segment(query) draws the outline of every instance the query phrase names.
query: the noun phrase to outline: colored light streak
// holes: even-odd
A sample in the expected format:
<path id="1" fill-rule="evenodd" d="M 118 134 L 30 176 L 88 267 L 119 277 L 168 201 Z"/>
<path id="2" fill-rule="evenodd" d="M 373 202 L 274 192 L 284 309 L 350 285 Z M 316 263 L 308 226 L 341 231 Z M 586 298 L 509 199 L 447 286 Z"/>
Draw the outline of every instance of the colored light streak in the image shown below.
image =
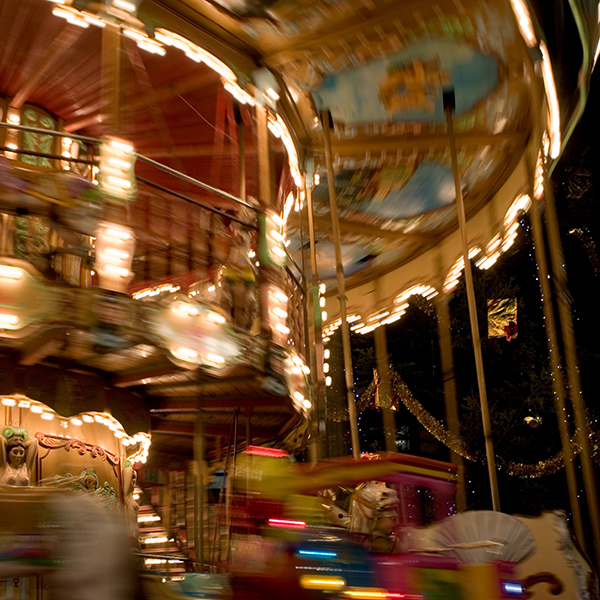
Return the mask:
<path id="1" fill-rule="evenodd" d="M 305 529 L 307 524 L 303 521 L 299 521 L 280 519 L 269 519 L 268 524 L 273 527 L 283 528 L 300 529 Z"/>
<path id="2" fill-rule="evenodd" d="M 337 553 L 330 551 L 308 550 L 301 549 L 297 551 L 297 556 L 301 556 L 306 557 L 322 559 L 332 559 L 337 557 Z"/>

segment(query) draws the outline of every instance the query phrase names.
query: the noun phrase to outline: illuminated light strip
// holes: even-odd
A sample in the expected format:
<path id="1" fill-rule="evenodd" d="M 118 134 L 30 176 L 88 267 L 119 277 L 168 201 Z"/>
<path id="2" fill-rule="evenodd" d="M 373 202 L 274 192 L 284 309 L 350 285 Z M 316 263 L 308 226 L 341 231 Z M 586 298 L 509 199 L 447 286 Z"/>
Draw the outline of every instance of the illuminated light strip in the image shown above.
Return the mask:
<path id="1" fill-rule="evenodd" d="M 132 295 L 132 298 L 135 300 L 150 296 L 154 296 L 166 291 L 171 292 L 175 292 L 180 290 L 180 286 L 169 283 L 170 284 L 163 284 L 159 286 L 144 289 L 137 292 Z"/>
<path id="2" fill-rule="evenodd" d="M 150 544 L 165 543 L 169 541 L 169 540 L 170 539 L 165 536 L 161 536 L 157 537 L 149 537 L 142 540 L 141 539 L 142 543 L 146 544 Z"/>
<path id="3" fill-rule="evenodd" d="M 23 279 L 24 272 L 22 268 L 5 265 L 0 265 L 0 277 L 9 279 L 18 280 Z"/>
<path id="4" fill-rule="evenodd" d="M 0 314 L 0 327 L 14 327 L 18 325 L 20 321 L 19 317 L 17 315 L 2 313 L 4 314 Z"/>
<path id="5" fill-rule="evenodd" d="M 305 556 L 317 558 L 322 558 L 331 559 L 337 557 L 337 553 L 332 551 L 328 551 L 310 550 L 299 549 L 297 553 L 298 556 Z"/>
<path id="6" fill-rule="evenodd" d="M 74 24 L 83 28 L 89 28 L 89 23 L 85 19 L 82 13 L 70 7 L 61 5 L 59 6 L 55 6 L 52 10 L 52 15 L 60 17 L 66 19 L 70 23 Z"/>
<path id="7" fill-rule="evenodd" d="M 183 51 L 188 57 L 197 62 L 202 62 L 226 79 L 227 81 L 234 82 L 236 81 L 235 73 L 224 63 L 207 51 L 185 38 L 166 29 L 158 28 L 154 34 L 156 39 L 167 45 L 175 47 Z"/>
<path id="8" fill-rule="evenodd" d="M 128 12 L 133 13 L 137 10 L 137 6 L 133 3 L 126 0 L 113 0 L 113 2 L 112 2 L 115 7 L 120 8 Z"/>
<path id="9" fill-rule="evenodd" d="M 283 528 L 302 529 L 306 529 L 306 523 L 303 521 L 299 521 L 279 519 L 274 519 L 272 518 L 268 520 L 268 524 L 273 527 Z"/>
<path id="10" fill-rule="evenodd" d="M 161 520 L 160 516 L 156 515 L 139 515 L 137 519 L 138 523 L 154 522 L 159 521 Z"/>
<path id="11" fill-rule="evenodd" d="M 522 594 L 524 590 L 522 586 L 519 582 L 515 582 L 506 581 L 502 584 L 505 592 L 510 593 Z"/>
<path id="12" fill-rule="evenodd" d="M 160 44 L 155 41 L 148 38 L 147 40 L 139 41 L 137 42 L 137 46 L 142 49 L 148 52 L 162 56 L 164 56 L 166 53 L 165 49 Z"/>
<path id="13" fill-rule="evenodd" d="M 106 27 L 106 22 L 101 19 L 95 15 L 85 12 L 80 12 L 85 21 L 95 26 L 102 28 Z M 64 0 L 60 0 L 59 3 L 64 4 Z M 56 1 L 52 0 L 50 1 Z"/>
<path id="14" fill-rule="evenodd" d="M 520 212 L 527 212 L 532 205 L 531 198 L 527 194 L 523 194 L 518 197 L 511 205 L 507 211 L 504 220 L 505 227 L 517 220 Z"/>
<path id="15" fill-rule="evenodd" d="M 338 589 L 342 588 L 346 585 L 346 581 L 340 577 L 334 577 L 322 576 L 318 577 L 307 575 L 302 575 L 300 578 L 300 586 L 306 589 Z"/>
<path id="16" fill-rule="evenodd" d="M 227 65 L 199 46 L 195 46 L 195 51 L 199 54 L 201 61 L 220 75 L 229 81 L 235 81 L 236 77 L 234 73 Z"/>
<path id="17" fill-rule="evenodd" d="M 247 104 L 251 106 L 255 106 L 255 102 L 253 98 L 249 94 L 233 81 L 225 81 L 223 84 L 225 90 L 232 94 L 237 100 L 243 104 Z"/>
<path id="18" fill-rule="evenodd" d="M 556 158 L 560 155 L 561 143 L 560 116 L 559 104 L 553 74 L 549 55 L 545 43 L 541 40 L 539 47 L 542 57 L 542 72 L 549 108 L 550 147 L 549 154 L 551 158 Z"/>
<path id="19" fill-rule="evenodd" d="M 268 123 L 271 130 L 275 130 L 280 136 L 288 154 L 288 160 L 291 172 L 296 186 L 302 187 L 303 183 L 303 179 L 299 167 L 298 155 L 287 126 L 279 114 L 277 114 L 276 118 L 270 117 Z"/>
<path id="20" fill-rule="evenodd" d="M 537 43 L 537 39 L 534 30 L 533 25 L 529 11 L 523 0 L 511 0 L 511 4 L 517 20 L 518 26 L 522 36 L 529 47 L 534 47 Z"/>
<path id="21" fill-rule="evenodd" d="M 296 201 L 292 192 L 291 191 L 288 195 L 284 204 L 284 207 L 282 215 L 282 219 L 284 223 L 287 223 L 288 218 L 291 211 Z"/>
<path id="22" fill-rule="evenodd" d="M 249 445 L 245 452 L 245 453 L 251 455 L 265 456 L 274 457 L 283 457 L 288 458 L 289 454 L 285 451 L 280 449 Z"/>
<path id="23" fill-rule="evenodd" d="M 183 316 L 194 317 L 199 315 L 199 312 L 197 308 L 191 305 L 181 302 L 177 302 L 171 307 L 171 311 L 175 313 Z"/>
<path id="24" fill-rule="evenodd" d="M 379 588 L 357 588 L 344 590 L 342 592 L 343 595 L 351 598 L 355 598 L 365 600 L 377 600 L 387 598 L 388 594 L 387 590 Z"/>
<path id="25" fill-rule="evenodd" d="M 225 358 L 219 355 L 213 353 L 209 353 L 204 356 L 204 359 L 208 362 L 212 364 L 218 365 L 222 365 L 226 362 Z"/>

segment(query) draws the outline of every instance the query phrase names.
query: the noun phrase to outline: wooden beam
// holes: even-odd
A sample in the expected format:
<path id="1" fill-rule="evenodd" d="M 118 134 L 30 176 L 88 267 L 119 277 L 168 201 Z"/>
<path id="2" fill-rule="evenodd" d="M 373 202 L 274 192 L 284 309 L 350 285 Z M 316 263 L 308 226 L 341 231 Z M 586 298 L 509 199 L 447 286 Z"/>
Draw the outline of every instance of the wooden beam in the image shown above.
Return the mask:
<path id="1" fill-rule="evenodd" d="M 150 385 L 148 389 L 148 395 L 153 396 L 160 395 L 160 391 L 166 389 L 190 387 L 199 393 L 209 390 L 215 386 L 227 384 L 230 381 L 236 384 L 248 384 L 252 385 L 257 383 L 257 377 L 239 377 L 229 380 L 226 378 L 221 379 L 217 378 L 213 378 L 199 382 L 194 380 L 189 380 L 178 382 L 166 383 L 162 383 L 155 385 Z M 175 370 L 174 365 L 172 370 Z"/>
<path id="2" fill-rule="evenodd" d="M 21 349 L 21 353 L 19 359 L 19 364 L 29 366 L 35 365 L 43 360 L 47 357 L 61 349 L 65 342 L 65 334 L 67 331 L 67 327 L 55 327 L 50 329 L 45 330 L 41 334 L 36 336 Z"/>
<path id="3" fill-rule="evenodd" d="M 136 385 L 143 384 L 144 380 L 165 375 L 174 375 L 183 372 L 182 370 L 171 363 L 163 362 L 153 364 L 142 368 L 125 371 L 114 377 L 111 382 L 113 386 L 122 388 Z M 193 381 L 188 380 L 188 385 L 193 384 Z"/>

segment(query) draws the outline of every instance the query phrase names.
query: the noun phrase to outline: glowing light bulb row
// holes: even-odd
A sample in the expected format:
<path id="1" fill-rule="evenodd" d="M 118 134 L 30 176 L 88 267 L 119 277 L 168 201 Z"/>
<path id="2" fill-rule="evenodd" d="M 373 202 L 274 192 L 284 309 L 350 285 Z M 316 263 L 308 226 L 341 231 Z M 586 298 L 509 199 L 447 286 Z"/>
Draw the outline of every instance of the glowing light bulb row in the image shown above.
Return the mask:
<path id="1" fill-rule="evenodd" d="M 61 427 L 68 428 L 69 426 L 80 427 L 91 424 L 100 424 L 106 426 L 120 442 L 125 447 L 139 445 L 139 450 L 128 459 L 136 463 L 138 458 L 142 463 L 147 459 L 151 440 L 150 434 L 138 433 L 129 437 L 120 423 L 111 415 L 107 413 L 88 412 L 70 417 L 62 417 L 53 410 L 42 404 L 24 397 L 9 396 L 0 398 L 0 404 L 8 408 L 15 408 L 28 410 L 33 414 L 39 415 L 41 419 L 48 421 L 57 421 Z M 56 434 L 65 439 L 71 439 L 72 435 L 64 434 Z"/>
<path id="2" fill-rule="evenodd" d="M 153 297 L 159 295 L 163 293 L 172 293 L 180 290 L 180 286 L 169 283 L 161 285 L 143 289 L 131 295 L 134 300 L 140 300 L 149 297 Z"/>
<path id="3" fill-rule="evenodd" d="M 5 135 L 5 146 L 14 150 L 18 150 L 18 131 L 14 129 L 7 129 Z M 9 106 L 7 110 L 6 122 L 15 125 L 20 125 L 21 121 L 20 110 Z M 11 160 L 16 160 L 18 156 L 17 152 L 5 151 L 5 157 Z"/>

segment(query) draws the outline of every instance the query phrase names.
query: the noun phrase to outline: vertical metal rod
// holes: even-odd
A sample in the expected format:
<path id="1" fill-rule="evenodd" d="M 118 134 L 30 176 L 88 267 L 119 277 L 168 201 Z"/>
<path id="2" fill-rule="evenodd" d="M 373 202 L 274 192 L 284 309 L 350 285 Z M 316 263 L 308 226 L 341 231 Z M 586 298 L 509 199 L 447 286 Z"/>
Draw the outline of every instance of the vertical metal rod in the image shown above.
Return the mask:
<path id="1" fill-rule="evenodd" d="M 393 392 L 392 394 L 389 370 L 389 360 L 385 325 L 381 325 L 374 330 L 374 341 L 377 367 L 379 382 L 379 395 L 383 426 L 385 445 L 386 451 L 391 452 L 397 452 L 396 438 L 397 434 L 395 413 L 392 406 Z M 379 281 L 377 278 L 375 284 L 374 296 L 375 300 L 375 311 L 378 311 L 381 300 L 381 293 Z"/>
<path id="2" fill-rule="evenodd" d="M 245 415 L 246 413 L 246 447 L 252 445 L 252 432 L 251 421 L 252 409 L 250 408 L 246 408 Z"/>
<path id="3" fill-rule="evenodd" d="M 338 285 L 338 294 L 340 305 L 344 367 L 352 447 L 352 454 L 355 459 L 360 458 L 360 440 L 358 430 L 351 351 L 350 331 L 346 311 L 345 283 L 341 250 L 339 219 L 335 187 L 329 123 L 330 116 L 328 111 L 321 112 L 321 118 L 324 135 L 329 197 L 335 255 L 336 259 L 336 270 Z"/>
<path id="4" fill-rule="evenodd" d="M 311 275 L 311 290 L 310 295 L 312 299 L 312 324 L 314 343 L 314 362 L 310 371 L 316 375 L 316 382 L 314 376 L 312 381 L 316 383 L 315 405 L 311 414 L 311 436 L 309 450 L 311 462 L 316 463 L 323 455 L 323 447 L 319 427 L 320 415 L 326 412 L 326 389 L 323 369 L 324 355 L 322 336 L 322 324 L 321 319 L 316 317 L 320 314 L 319 307 L 319 286 L 318 269 L 316 257 L 316 249 L 312 193 L 312 186 L 307 186 L 306 192 L 309 232 Z M 310 301 L 308 289 L 306 303 Z"/>
<path id="5" fill-rule="evenodd" d="M 310 345 L 309 340 L 310 336 L 309 327 L 309 291 L 307 283 L 306 275 L 305 236 L 303 219 L 302 214 L 302 203 L 300 203 L 299 219 L 300 229 L 301 257 L 301 283 L 304 293 L 302 305 L 304 342 L 303 347 L 303 354 L 307 365 L 311 365 L 310 354 Z M 313 412 L 317 412 L 317 405 L 316 394 L 313 394 L 314 399 Z M 303 191 L 306 199 L 306 184 L 304 184 Z M 312 386 L 313 377 L 309 379 Z"/>
<path id="6" fill-rule="evenodd" d="M 238 125 L 239 133 L 238 144 L 239 142 L 239 195 L 241 200 L 246 201 L 246 179 L 245 146 L 245 138 L 246 130 L 243 118 L 240 117 L 240 120 Z"/>
<path id="7" fill-rule="evenodd" d="M 229 508 L 226 526 L 226 543 L 225 562 L 229 561 L 231 542 L 231 508 L 233 489 L 233 483 L 236 472 L 237 450 L 238 423 L 239 413 L 237 407 L 234 412 L 233 448 L 232 453 L 232 466 L 231 473 L 227 473 L 227 499 Z"/>
<path id="8" fill-rule="evenodd" d="M 205 557 L 204 552 L 204 513 L 205 491 L 204 470 L 203 466 L 204 460 L 204 437 L 203 424 L 201 418 L 201 411 L 199 410 L 195 421 L 194 428 L 194 441 L 193 446 L 194 456 L 195 492 L 194 496 L 195 512 L 195 529 L 194 527 L 195 540 L 196 560 L 202 563 Z"/>
<path id="9" fill-rule="evenodd" d="M 450 434 L 462 442 L 460 435 L 460 424 L 452 343 L 451 322 L 448 296 L 440 294 L 437 298 L 436 306 L 441 368 L 443 383 L 443 391 L 447 424 Z M 464 470 L 464 462 L 462 456 L 450 449 L 450 458 L 452 463 L 458 466 L 458 477 L 456 495 L 456 507 L 458 512 L 466 511 L 466 490 Z"/>
<path id="10" fill-rule="evenodd" d="M 493 510 L 500 511 L 500 504 L 490 419 L 479 331 L 471 265 L 470 261 L 466 228 L 466 217 L 459 172 L 453 126 L 453 99 L 447 103 L 447 94 L 444 94 L 446 121 L 448 130 L 455 187 L 458 218 L 465 273 L 465 280 L 475 361 L 485 442 L 486 454 Z"/>
<path id="11" fill-rule="evenodd" d="M 226 452 L 224 475 L 219 493 L 219 504 L 225 503 L 225 525 L 227 529 L 230 520 L 230 513 L 231 509 L 230 484 L 232 479 L 230 465 L 230 461 L 235 424 L 232 420 Z M 221 551 L 222 550 L 220 540 L 220 527 L 216 536 L 219 546 L 217 555 L 220 561 L 222 560 Z"/>
<path id="12" fill-rule="evenodd" d="M 558 312 L 564 348 L 567 378 L 576 427 L 576 438 L 581 447 L 580 457 L 588 511 L 590 518 L 596 564 L 600 569 L 600 514 L 594 467 L 590 445 L 587 411 L 582 392 L 571 308 L 563 250 L 551 181 L 546 178 L 544 189 L 547 227 L 550 255 L 558 306 Z"/>
<path id="13" fill-rule="evenodd" d="M 264 206 L 271 206 L 271 180 L 270 182 L 271 171 L 270 167 L 268 118 L 266 109 L 260 105 L 256 105 L 256 120 L 257 124 L 256 131 L 256 139 L 258 155 L 258 174 L 259 196 L 259 202 Z"/>
<path id="14" fill-rule="evenodd" d="M 582 547 L 586 546 L 578 497 L 578 488 L 571 446 L 566 401 L 566 396 L 562 371 L 560 363 L 560 353 L 550 285 L 548 278 L 548 269 L 542 225 L 540 214 L 540 203 L 533 193 L 530 216 L 534 250 L 538 272 L 548 350 L 553 379 L 553 390 L 561 444 L 564 461 L 568 492 L 575 534 Z"/>

